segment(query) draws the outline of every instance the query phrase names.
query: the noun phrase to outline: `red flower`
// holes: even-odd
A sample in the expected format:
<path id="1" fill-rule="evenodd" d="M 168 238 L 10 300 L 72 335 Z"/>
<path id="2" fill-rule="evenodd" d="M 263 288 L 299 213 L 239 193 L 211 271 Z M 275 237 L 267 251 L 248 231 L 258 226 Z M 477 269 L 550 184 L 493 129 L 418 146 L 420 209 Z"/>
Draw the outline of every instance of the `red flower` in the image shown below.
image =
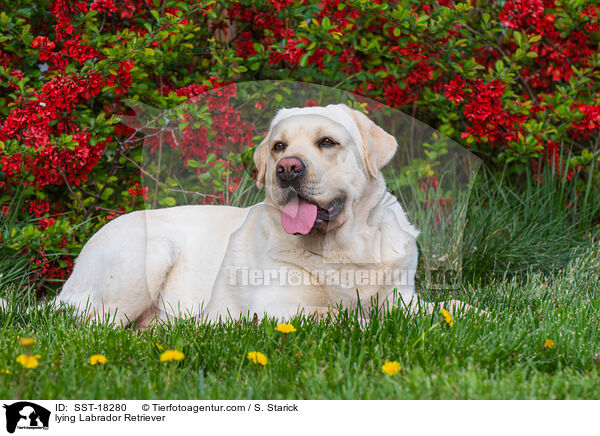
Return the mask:
<path id="1" fill-rule="evenodd" d="M 342 70 L 350 74 L 360 71 L 362 69 L 362 65 L 359 59 L 357 58 L 355 50 L 350 48 L 345 48 L 340 56 L 340 63 L 344 65 Z"/>
<path id="2" fill-rule="evenodd" d="M 29 204 L 29 212 L 34 214 L 35 217 L 39 217 L 45 214 L 49 211 L 49 202 L 46 200 L 32 200 Z"/>
<path id="3" fill-rule="evenodd" d="M 305 52 L 305 49 L 297 47 L 297 46 L 300 41 L 289 38 L 286 43 L 284 47 L 284 51 L 283 56 L 284 60 L 285 60 L 292 64 L 298 64 L 301 58 Z"/>
<path id="4" fill-rule="evenodd" d="M 132 197 L 136 197 L 138 195 L 142 196 L 144 200 L 148 200 L 148 194 L 147 196 L 148 188 L 149 187 L 140 187 L 139 182 L 136 182 L 135 186 L 133 188 L 129 188 L 128 191 Z"/>
<path id="5" fill-rule="evenodd" d="M 32 40 L 31 45 L 32 48 L 39 49 L 39 53 L 38 58 L 42 61 L 48 60 L 52 55 L 52 51 L 55 47 L 55 43 L 44 36 L 38 36 Z"/>
<path id="6" fill-rule="evenodd" d="M 455 79 L 450 81 L 448 84 L 444 85 L 445 92 L 444 95 L 451 101 L 456 104 L 461 103 L 464 99 L 465 94 L 464 93 L 464 89 L 466 82 L 462 79 L 456 76 Z"/>
<path id="7" fill-rule="evenodd" d="M 294 5 L 294 0 L 268 0 L 269 4 L 271 4 L 275 9 L 278 13 L 281 10 Z"/>
<path id="8" fill-rule="evenodd" d="M 463 139 L 473 136 L 484 141 L 489 141 L 492 147 L 502 142 L 513 140 L 518 137 L 517 134 L 520 124 L 527 117 L 520 114 L 516 115 L 508 112 L 504 107 L 501 98 L 504 92 L 505 88 L 504 84 L 498 80 L 485 84 L 480 78 L 474 85 L 471 91 L 472 99 L 466 104 L 463 111 L 466 118 L 471 124 L 467 128 L 467 132 L 462 133 Z"/>
<path id="9" fill-rule="evenodd" d="M 133 17 L 135 12 L 136 12 L 135 0 L 124 0 L 122 4 L 121 18 L 125 18 L 126 19 L 131 18 Z"/>
<path id="10" fill-rule="evenodd" d="M 41 230 L 45 230 L 53 226 L 56 221 L 56 219 L 52 218 L 40 218 L 38 222 L 38 228 Z"/>
<path id="11" fill-rule="evenodd" d="M 70 58 L 75 60 L 81 64 L 85 63 L 87 60 L 92 59 L 100 57 L 99 56 L 98 52 L 92 47 L 87 46 L 82 44 L 77 35 L 75 38 L 64 41 L 64 48 L 62 52 L 67 54 Z"/>
<path id="12" fill-rule="evenodd" d="M 101 13 L 105 13 L 110 16 L 113 13 L 118 12 L 118 10 L 115 6 L 114 0 L 94 0 L 90 6 L 90 10 L 97 11 Z"/>
<path id="13" fill-rule="evenodd" d="M 571 110 L 576 111 L 582 114 L 582 120 L 571 123 L 570 134 L 577 139 L 587 140 L 597 133 L 600 128 L 600 105 L 595 105 L 580 104 L 572 106 Z"/>
<path id="14" fill-rule="evenodd" d="M 387 103 L 394 107 L 401 106 L 413 100 L 406 87 L 402 88 L 399 85 L 395 80 L 386 80 L 387 84 L 384 85 L 384 89 L 383 94 Z"/>
<path id="15" fill-rule="evenodd" d="M 535 27 L 538 21 L 543 17 L 544 7 L 542 0 L 507 0 L 505 4 L 502 12 L 499 16 L 500 20 L 508 27 L 515 29 L 520 28 L 524 29 L 530 26 Z"/>
<path id="16" fill-rule="evenodd" d="M 107 80 L 107 84 L 111 86 L 115 86 L 115 93 L 120 96 L 125 95 L 132 83 L 132 78 L 130 74 L 131 69 L 135 66 L 132 60 L 127 60 L 120 63 L 116 76 L 112 76 Z"/>
<path id="17" fill-rule="evenodd" d="M 240 34 L 239 39 L 240 41 L 237 46 L 236 54 L 241 57 L 245 59 L 256 54 L 257 53 L 254 47 L 254 43 L 252 35 L 250 32 L 244 32 Z"/>
<path id="18" fill-rule="evenodd" d="M 55 47 L 55 43 L 49 40 L 47 37 L 43 36 L 38 36 L 32 40 L 31 45 L 32 48 L 40 48 L 44 49 L 53 50 Z"/>
<path id="19" fill-rule="evenodd" d="M 54 27 L 56 34 L 56 40 L 62 40 L 72 34 L 75 28 L 72 24 L 72 19 L 75 14 L 86 13 L 88 10 L 87 1 L 58 0 L 54 0 L 50 5 L 50 10 L 52 14 L 54 14 L 57 19 L 57 23 Z"/>

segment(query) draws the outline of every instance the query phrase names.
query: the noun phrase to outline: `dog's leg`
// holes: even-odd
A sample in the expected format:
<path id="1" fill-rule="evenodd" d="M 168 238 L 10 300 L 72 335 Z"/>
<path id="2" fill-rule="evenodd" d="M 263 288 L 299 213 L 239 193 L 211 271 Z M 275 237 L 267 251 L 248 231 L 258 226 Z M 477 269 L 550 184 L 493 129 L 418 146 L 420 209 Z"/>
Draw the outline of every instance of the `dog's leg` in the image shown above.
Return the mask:
<path id="1" fill-rule="evenodd" d="M 176 260 L 178 253 L 173 243 L 167 237 L 162 237 L 147 224 L 143 213 L 134 213 L 119 218 L 103 228 L 88 241 L 77 260 L 73 271 L 53 304 L 75 307 L 80 318 L 125 327 L 154 305 L 164 281 Z"/>

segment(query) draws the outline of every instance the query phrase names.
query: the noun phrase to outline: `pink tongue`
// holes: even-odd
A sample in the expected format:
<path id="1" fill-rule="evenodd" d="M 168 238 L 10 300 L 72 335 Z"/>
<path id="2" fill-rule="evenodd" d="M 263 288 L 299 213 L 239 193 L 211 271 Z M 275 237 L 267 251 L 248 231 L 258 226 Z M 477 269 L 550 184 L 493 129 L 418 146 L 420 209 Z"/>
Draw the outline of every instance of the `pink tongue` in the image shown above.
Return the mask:
<path id="1" fill-rule="evenodd" d="M 296 234 L 294 233 L 306 234 L 310 232 L 315 222 L 317 215 L 317 206 L 306 201 L 298 197 L 295 197 L 289 201 L 282 210 L 281 221 L 285 231 L 289 234 Z"/>

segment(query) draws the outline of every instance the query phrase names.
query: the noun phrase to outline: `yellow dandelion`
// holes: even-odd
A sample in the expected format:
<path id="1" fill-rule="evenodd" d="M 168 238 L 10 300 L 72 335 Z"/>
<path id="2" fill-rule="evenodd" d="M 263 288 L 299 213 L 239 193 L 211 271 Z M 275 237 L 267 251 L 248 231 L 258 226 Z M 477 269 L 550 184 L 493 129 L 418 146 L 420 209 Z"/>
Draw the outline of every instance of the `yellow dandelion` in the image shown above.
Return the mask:
<path id="1" fill-rule="evenodd" d="M 100 354 L 95 354 L 89 357 L 89 364 L 91 365 L 102 364 L 100 365 L 105 365 L 107 362 L 107 358 L 104 356 Z"/>
<path id="2" fill-rule="evenodd" d="M 31 369 L 37 368 L 39 366 L 39 362 L 38 361 L 41 357 L 41 355 L 28 355 L 22 354 L 17 357 L 16 361 L 21 364 L 24 368 Z"/>
<path id="3" fill-rule="evenodd" d="M 277 325 L 278 326 L 274 329 L 284 334 L 286 334 L 297 331 L 296 330 L 295 328 L 292 324 L 282 323 L 281 323 Z"/>
<path id="4" fill-rule="evenodd" d="M 25 347 L 29 347 L 35 345 L 36 341 L 35 338 L 29 337 L 24 337 L 19 340 L 21 346 Z"/>
<path id="5" fill-rule="evenodd" d="M 454 325 L 454 321 L 452 315 L 446 309 L 442 308 L 440 312 L 444 318 L 445 322 L 451 327 Z"/>
<path id="6" fill-rule="evenodd" d="M 179 361 L 181 360 L 185 357 L 183 353 L 177 350 L 171 350 L 171 349 L 163 352 L 160 356 L 160 360 L 161 362 L 168 361 Z"/>
<path id="7" fill-rule="evenodd" d="M 546 339 L 543 346 L 545 348 L 551 349 L 554 348 L 555 344 L 553 340 L 549 339 Z"/>
<path id="8" fill-rule="evenodd" d="M 395 361 L 390 361 L 386 360 L 384 364 L 383 364 L 381 368 L 383 372 L 391 376 L 395 375 L 400 372 L 402 368 L 399 362 Z"/>
<path id="9" fill-rule="evenodd" d="M 260 365 L 264 366 L 268 363 L 268 359 L 263 353 L 254 351 L 248 353 L 247 358 L 256 364 L 260 364 Z"/>
<path id="10" fill-rule="evenodd" d="M 6 369 L 0 369 L 0 374 L 4 374 L 9 375 L 13 373 L 10 370 Z"/>
<path id="11" fill-rule="evenodd" d="M 161 351 L 165 348 L 162 345 L 154 343 L 151 344 L 160 351 Z"/>

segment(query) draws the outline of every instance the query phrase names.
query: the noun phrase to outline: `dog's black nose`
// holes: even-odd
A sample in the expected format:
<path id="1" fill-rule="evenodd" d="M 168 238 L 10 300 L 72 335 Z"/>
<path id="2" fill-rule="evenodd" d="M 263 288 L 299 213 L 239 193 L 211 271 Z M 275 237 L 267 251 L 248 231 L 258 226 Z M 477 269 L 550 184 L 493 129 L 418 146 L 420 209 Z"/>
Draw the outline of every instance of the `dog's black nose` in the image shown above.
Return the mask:
<path id="1" fill-rule="evenodd" d="M 276 169 L 278 178 L 282 186 L 287 186 L 299 180 L 304 176 L 306 171 L 306 167 L 304 163 L 300 158 L 296 157 L 287 157 L 280 160 L 277 164 Z"/>

